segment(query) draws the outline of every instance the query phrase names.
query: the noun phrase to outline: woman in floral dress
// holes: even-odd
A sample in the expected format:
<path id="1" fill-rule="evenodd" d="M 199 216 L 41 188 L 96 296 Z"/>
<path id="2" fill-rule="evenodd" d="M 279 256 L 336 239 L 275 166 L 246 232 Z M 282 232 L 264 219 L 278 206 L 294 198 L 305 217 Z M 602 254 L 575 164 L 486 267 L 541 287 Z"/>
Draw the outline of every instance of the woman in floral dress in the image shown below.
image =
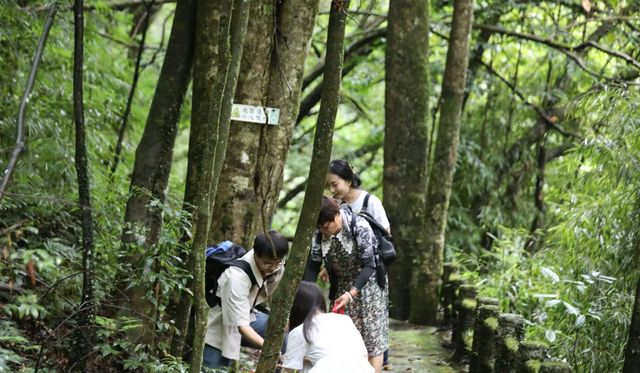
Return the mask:
<path id="1" fill-rule="evenodd" d="M 328 271 L 331 284 L 329 298 L 331 302 L 331 308 L 338 311 L 344 309 L 346 314 L 349 315 L 362 336 L 369 356 L 369 360 L 377 372 L 381 371 L 383 353 L 388 347 L 388 293 L 387 278 L 382 264 L 373 252 L 378 242 L 371 228 L 364 218 L 352 213 L 350 209 L 342 209 L 333 198 L 323 197 L 322 207 L 320 211 L 317 223 L 318 230 L 314 235 L 304 280 L 315 282 L 323 262 Z"/>

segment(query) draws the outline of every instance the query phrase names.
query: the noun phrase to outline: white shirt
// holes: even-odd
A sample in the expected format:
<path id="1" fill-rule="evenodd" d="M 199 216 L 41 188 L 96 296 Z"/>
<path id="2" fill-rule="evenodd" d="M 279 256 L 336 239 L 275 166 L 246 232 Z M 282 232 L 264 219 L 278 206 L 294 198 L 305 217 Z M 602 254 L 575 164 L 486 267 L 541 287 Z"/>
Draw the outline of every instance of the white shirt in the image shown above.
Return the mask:
<path id="1" fill-rule="evenodd" d="M 218 280 L 218 287 L 216 295 L 220 297 L 222 304 L 209 309 L 205 343 L 220 350 L 224 357 L 234 360 L 238 360 L 240 355 L 241 335 L 238 329 L 239 326 L 249 326 L 251 322 L 255 320 L 255 316 L 252 312 L 252 307 L 264 303 L 268 303 L 284 272 L 283 265 L 265 280 L 260 273 L 254 258 L 254 251 L 252 249 L 240 259 L 249 263 L 258 285 L 252 287 L 251 281 L 243 270 L 232 265 L 223 272 Z"/>
<path id="2" fill-rule="evenodd" d="M 361 336 L 349 316 L 335 313 L 319 313 L 314 317 L 309 335 L 309 343 L 305 339 L 303 333 L 303 325 L 299 325 L 289 333 L 286 352 L 283 358 L 283 367 L 300 370 L 304 368 L 304 372 L 315 373 L 332 373 L 339 372 L 362 373 L 371 373 L 375 370 L 369 363 L 367 357 L 367 351 Z"/>
<path id="3" fill-rule="evenodd" d="M 368 201 L 367 210 L 374 218 L 380 224 L 389 232 L 390 224 L 383 206 L 380 200 L 373 194 L 369 193 L 370 196 Z M 355 213 L 360 212 L 363 208 L 365 197 L 368 192 L 360 189 L 360 193 L 356 199 L 352 203 L 347 203 Z"/>

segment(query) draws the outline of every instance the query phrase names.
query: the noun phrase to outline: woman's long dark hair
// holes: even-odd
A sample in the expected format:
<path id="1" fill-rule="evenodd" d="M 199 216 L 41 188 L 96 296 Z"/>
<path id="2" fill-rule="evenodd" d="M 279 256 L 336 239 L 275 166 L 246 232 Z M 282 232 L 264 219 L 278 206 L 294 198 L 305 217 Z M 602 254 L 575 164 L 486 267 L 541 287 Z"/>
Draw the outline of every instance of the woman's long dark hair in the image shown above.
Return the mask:
<path id="1" fill-rule="evenodd" d="M 302 324 L 303 324 L 303 334 L 305 339 L 309 344 L 309 336 L 313 319 L 317 313 L 326 313 L 326 303 L 325 298 L 320 289 L 314 282 L 302 281 L 299 286 L 291 309 L 289 320 L 289 331 Z"/>

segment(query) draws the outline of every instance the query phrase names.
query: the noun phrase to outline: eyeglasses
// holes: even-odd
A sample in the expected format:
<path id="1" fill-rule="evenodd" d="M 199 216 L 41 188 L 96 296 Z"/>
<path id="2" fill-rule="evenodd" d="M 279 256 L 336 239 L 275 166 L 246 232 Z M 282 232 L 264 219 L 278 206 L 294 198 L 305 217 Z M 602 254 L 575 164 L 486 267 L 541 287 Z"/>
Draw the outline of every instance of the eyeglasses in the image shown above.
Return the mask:
<path id="1" fill-rule="evenodd" d="M 284 259 L 279 260 L 275 262 L 266 262 L 261 259 L 257 262 L 263 269 L 267 270 L 272 270 L 272 271 L 276 270 L 280 268 L 284 262 Z"/>

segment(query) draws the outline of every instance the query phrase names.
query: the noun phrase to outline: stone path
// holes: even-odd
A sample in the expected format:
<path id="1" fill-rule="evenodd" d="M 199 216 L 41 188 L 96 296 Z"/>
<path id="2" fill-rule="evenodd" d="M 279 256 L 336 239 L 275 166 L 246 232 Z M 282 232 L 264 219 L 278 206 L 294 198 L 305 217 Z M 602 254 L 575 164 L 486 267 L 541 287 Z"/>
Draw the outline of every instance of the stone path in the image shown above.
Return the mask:
<path id="1" fill-rule="evenodd" d="M 391 320 L 390 325 L 390 355 L 391 369 L 386 370 L 392 372 L 440 373 L 450 373 L 465 372 L 464 367 L 453 366 L 447 359 L 453 352 L 441 346 L 443 340 L 442 335 L 438 333 L 436 328 L 432 327 L 417 326 L 398 321 Z"/>

